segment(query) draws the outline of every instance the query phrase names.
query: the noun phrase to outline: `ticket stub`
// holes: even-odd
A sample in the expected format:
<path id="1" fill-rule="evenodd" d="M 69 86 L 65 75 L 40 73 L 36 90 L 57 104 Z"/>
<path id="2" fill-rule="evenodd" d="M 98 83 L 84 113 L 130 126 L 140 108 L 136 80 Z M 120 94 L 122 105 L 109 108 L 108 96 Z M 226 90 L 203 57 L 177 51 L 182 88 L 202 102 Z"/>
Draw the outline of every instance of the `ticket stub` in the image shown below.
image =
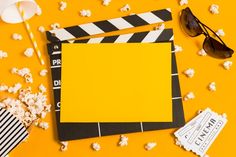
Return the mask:
<path id="1" fill-rule="evenodd" d="M 211 109 L 207 108 L 197 116 L 194 118 L 183 127 L 178 130 L 174 134 L 179 142 L 187 151 L 191 151 L 202 157 L 204 156 L 211 145 L 224 127 L 227 122 L 226 114 L 220 115 L 212 111 Z"/>

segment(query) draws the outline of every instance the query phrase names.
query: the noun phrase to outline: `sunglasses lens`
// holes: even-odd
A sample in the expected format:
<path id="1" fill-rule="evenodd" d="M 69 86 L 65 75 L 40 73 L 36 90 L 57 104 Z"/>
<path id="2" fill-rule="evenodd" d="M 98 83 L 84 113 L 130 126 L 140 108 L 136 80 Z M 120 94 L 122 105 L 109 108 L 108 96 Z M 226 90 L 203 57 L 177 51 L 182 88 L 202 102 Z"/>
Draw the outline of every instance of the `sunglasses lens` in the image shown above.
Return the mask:
<path id="1" fill-rule="evenodd" d="M 224 59 L 232 57 L 232 56 L 234 52 L 234 51 L 218 41 L 213 38 L 209 37 L 207 37 L 204 42 L 203 47 L 207 54 L 212 57 L 222 59 Z"/>
<path id="2" fill-rule="evenodd" d="M 189 8 L 185 8 L 187 9 L 183 9 L 181 13 L 180 20 L 181 25 L 183 29 L 189 36 L 194 37 L 199 35 L 202 34 L 203 31 L 199 24 L 196 20 L 191 11 Z"/>

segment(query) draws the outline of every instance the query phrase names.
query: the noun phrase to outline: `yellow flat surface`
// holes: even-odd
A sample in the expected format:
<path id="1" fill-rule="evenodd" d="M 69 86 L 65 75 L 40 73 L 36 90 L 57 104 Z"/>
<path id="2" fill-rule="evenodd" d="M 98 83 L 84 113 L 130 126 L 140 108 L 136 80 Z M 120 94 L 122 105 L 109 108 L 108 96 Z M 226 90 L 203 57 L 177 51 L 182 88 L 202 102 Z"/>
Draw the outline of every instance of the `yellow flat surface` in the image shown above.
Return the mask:
<path id="1" fill-rule="evenodd" d="M 142 44 L 62 44 L 62 73 L 61 96 L 61 122 L 172 122 L 171 69 L 171 43 L 162 43 Z"/>
<path id="2" fill-rule="evenodd" d="M 24 57 L 23 52 L 27 47 L 31 47 L 30 41 L 22 24 L 11 25 L 0 22 L 0 49 L 7 51 L 9 56 L 8 58 L 0 61 L 0 82 L 11 85 L 17 82 L 24 83 L 23 79 L 9 72 L 12 67 L 30 67 L 34 77 L 33 89 L 36 91 L 40 83 L 44 83 L 50 92 L 52 88 L 51 79 L 51 74 L 47 77 L 40 77 L 38 73 L 41 69 L 45 68 L 49 69 L 49 61 L 45 45 L 46 41 L 45 35 L 43 35 L 37 31 L 38 26 L 42 25 L 49 29 L 50 24 L 56 22 L 60 23 L 62 27 L 94 21 L 106 19 L 113 17 L 118 17 L 132 13 L 137 13 L 169 7 L 171 6 L 174 20 L 165 25 L 168 27 L 173 27 L 175 35 L 175 43 L 182 46 L 184 50 L 177 54 L 178 66 L 180 77 L 181 88 L 183 95 L 190 91 L 194 92 L 197 97 L 193 100 L 184 102 L 184 108 L 186 120 L 189 120 L 196 115 L 197 110 L 209 107 L 213 110 L 220 113 L 227 113 L 229 121 L 208 152 L 209 156 L 216 157 L 230 157 L 235 154 L 236 128 L 235 122 L 236 116 L 235 108 L 236 100 L 235 94 L 236 84 L 236 65 L 232 66 L 231 70 L 227 71 L 223 69 L 221 65 L 224 60 L 218 60 L 208 57 L 201 57 L 196 54 L 202 47 L 204 36 L 193 38 L 186 36 L 180 29 L 178 20 L 180 9 L 185 8 L 178 5 L 179 0 L 113 0 L 109 6 L 102 6 L 100 0 L 68 0 L 68 8 L 63 12 L 59 11 L 58 0 L 41 1 L 37 0 L 43 11 L 42 16 L 37 16 L 30 20 L 31 25 L 33 29 L 43 54 L 43 57 L 46 61 L 46 66 L 41 66 L 36 57 L 30 58 Z M 46 117 L 45 121 L 49 121 L 50 127 L 47 131 L 38 128 L 34 128 L 27 142 L 22 144 L 13 151 L 10 155 L 12 157 L 49 157 L 53 156 L 60 157 L 122 157 L 126 156 L 145 157 L 196 157 L 193 153 L 185 151 L 175 145 L 173 133 L 176 129 L 171 129 L 167 130 L 142 133 L 129 134 L 129 146 L 121 148 L 116 146 L 119 139 L 118 135 L 114 136 L 74 141 L 69 143 L 69 147 L 67 152 L 59 152 L 60 145 L 56 139 L 56 130 L 54 113 L 53 112 Z M 189 6 L 200 19 L 215 30 L 223 28 L 226 34 L 223 40 L 231 47 L 236 50 L 235 8 L 235 1 L 231 0 L 189 0 Z M 220 5 L 220 15 L 215 15 L 209 14 L 208 8 L 213 3 Z M 186 78 L 182 73 L 185 69 L 190 67 L 195 69 L 196 73 L 192 79 Z M 83 18 L 79 16 L 80 9 L 90 9 L 93 15 L 89 18 Z M 145 143 L 152 141 L 157 142 L 157 146 L 151 151 L 145 151 L 143 147 Z M 100 143 L 102 148 L 98 153 L 91 150 L 90 145 L 93 141 Z M 10 36 L 15 32 L 23 34 L 24 40 L 21 41 L 13 41 Z M 217 86 L 217 92 L 209 92 L 206 87 L 211 81 L 215 81 Z M 119 12 L 120 7 L 128 3 L 131 7 L 131 11 L 126 13 Z M 137 31 L 149 30 L 153 29 L 153 26 L 131 29 Z M 8 94 L 0 92 L 0 98 L 4 98 Z M 52 102 L 52 96 L 49 92 L 49 101 Z M 229 60 L 236 62 L 235 56 Z"/>

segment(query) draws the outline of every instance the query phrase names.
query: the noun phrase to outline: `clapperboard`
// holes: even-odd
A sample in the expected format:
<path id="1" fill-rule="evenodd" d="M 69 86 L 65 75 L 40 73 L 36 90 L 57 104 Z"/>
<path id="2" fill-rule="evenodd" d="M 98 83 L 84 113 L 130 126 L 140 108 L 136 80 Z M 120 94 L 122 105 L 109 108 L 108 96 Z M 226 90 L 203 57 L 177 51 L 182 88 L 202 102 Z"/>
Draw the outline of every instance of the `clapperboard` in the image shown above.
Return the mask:
<path id="1" fill-rule="evenodd" d="M 171 128 L 182 127 L 185 123 L 181 94 L 180 89 L 179 80 L 175 52 L 174 54 L 173 30 L 169 29 L 150 31 L 110 36 L 80 40 L 75 40 L 77 38 L 100 34 L 136 27 L 141 26 L 159 23 L 172 20 L 171 9 L 163 9 L 139 14 L 135 14 L 123 17 L 106 20 L 84 24 L 48 31 L 46 32 L 47 38 L 50 42 L 47 46 L 50 59 L 52 77 L 54 100 L 56 116 L 56 120 L 59 140 L 64 141 L 110 135 L 156 130 Z M 82 43 L 86 44 L 111 43 L 157 43 L 160 42 L 172 42 L 172 48 L 172 96 L 173 122 L 149 122 L 131 123 L 133 122 L 125 123 L 61 123 L 60 118 L 61 78 L 61 43 Z"/>
<path id="2" fill-rule="evenodd" d="M 16 118 L 16 117 L 6 110 L 0 107 L 0 157 L 4 157 L 19 144 L 25 139 L 27 138 L 28 134 L 28 132 L 24 125 L 20 122 L 20 120 Z"/>

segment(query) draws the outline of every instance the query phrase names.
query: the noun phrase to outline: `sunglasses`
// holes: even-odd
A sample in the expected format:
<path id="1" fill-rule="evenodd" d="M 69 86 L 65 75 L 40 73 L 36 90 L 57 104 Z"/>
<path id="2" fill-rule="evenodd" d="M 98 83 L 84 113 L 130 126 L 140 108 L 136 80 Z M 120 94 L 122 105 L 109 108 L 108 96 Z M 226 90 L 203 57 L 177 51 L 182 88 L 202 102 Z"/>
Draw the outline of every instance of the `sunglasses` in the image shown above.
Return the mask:
<path id="1" fill-rule="evenodd" d="M 208 55 L 212 57 L 220 59 L 224 59 L 232 57 L 234 50 L 233 50 L 226 46 L 226 45 L 223 41 L 214 31 L 204 24 L 195 16 L 193 14 L 189 7 L 186 8 L 181 11 L 180 22 L 182 28 L 189 36 L 194 37 L 198 36 L 202 34 L 206 37 L 203 44 L 203 48 Z M 210 36 L 210 35 L 208 31 L 209 30 L 219 39 L 217 40 Z"/>

